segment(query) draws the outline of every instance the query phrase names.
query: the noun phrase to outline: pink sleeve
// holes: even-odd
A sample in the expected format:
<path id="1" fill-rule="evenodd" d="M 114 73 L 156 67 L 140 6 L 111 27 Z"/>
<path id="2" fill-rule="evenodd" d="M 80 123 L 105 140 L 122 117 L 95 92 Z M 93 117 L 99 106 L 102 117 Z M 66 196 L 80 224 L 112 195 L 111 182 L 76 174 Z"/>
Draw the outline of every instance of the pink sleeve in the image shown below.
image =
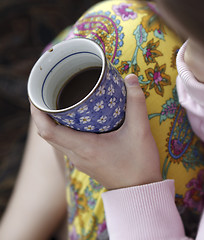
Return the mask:
<path id="1" fill-rule="evenodd" d="M 187 110 L 187 114 L 193 130 L 198 137 L 203 141 L 204 141 L 204 84 L 197 81 L 193 74 L 188 68 L 184 61 L 184 55 L 187 41 L 181 48 L 179 51 L 177 58 L 177 67 L 178 71 L 177 84 L 177 90 L 180 104 Z"/>
<path id="2" fill-rule="evenodd" d="M 175 194 L 174 185 L 174 180 L 166 180 L 164 181 L 145 185 L 115 190 L 107 192 L 102 194 L 106 216 L 107 225 L 109 234 L 111 240 L 158 240 L 185 240 L 190 239 L 185 236 L 184 229 L 181 219 L 176 207 L 174 199 Z M 200 239 L 204 239 L 204 235 L 203 232 Z"/>

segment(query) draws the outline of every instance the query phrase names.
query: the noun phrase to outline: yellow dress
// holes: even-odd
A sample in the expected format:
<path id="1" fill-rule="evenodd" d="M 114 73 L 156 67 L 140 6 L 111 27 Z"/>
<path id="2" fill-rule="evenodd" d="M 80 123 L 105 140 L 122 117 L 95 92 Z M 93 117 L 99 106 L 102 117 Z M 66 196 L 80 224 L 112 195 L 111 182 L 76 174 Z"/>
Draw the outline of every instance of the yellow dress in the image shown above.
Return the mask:
<path id="1" fill-rule="evenodd" d="M 97 4 L 87 11 L 76 23 L 73 27 L 65 29 L 51 44 L 52 45 L 63 40 L 75 37 L 86 37 L 94 40 L 99 44 L 106 54 L 108 58 L 118 70 L 124 78 L 128 73 L 134 73 L 138 76 L 140 84 L 145 94 L 151 128 L 159 150 L 161 162 L 161 171 L 164 179 L 175 179 L 176 195 L 176 203 L 182 217 L 184 217 L 184 224 L 187 232 L 195 233 L 197 224 L 203 205 L 203 194 L 202 185 L 204 181 L 204 165 L 203 144 L 193 133 L 189 124 L 185 110 L 179 105 L 178 98 L 175 86 L 177 74 L 176 65 L 176 55 L 182 43 L 176 36 L 161 20 L 156 13 L 154 5 L 149 2 L 143 1 L 119 0 L 109 0 Z M 85 174 L 74 168 L 67 159 L 67 170 L 69 180 L 67 186 L 67 195 L 69 216 L 68 220 L 69 240 L 81 240 L 108 239 L 103 206 L 101 195 L 105 190 L 102 186 Z M 189 218 L 193 219 L 193 223 L 189 222 Z"/>

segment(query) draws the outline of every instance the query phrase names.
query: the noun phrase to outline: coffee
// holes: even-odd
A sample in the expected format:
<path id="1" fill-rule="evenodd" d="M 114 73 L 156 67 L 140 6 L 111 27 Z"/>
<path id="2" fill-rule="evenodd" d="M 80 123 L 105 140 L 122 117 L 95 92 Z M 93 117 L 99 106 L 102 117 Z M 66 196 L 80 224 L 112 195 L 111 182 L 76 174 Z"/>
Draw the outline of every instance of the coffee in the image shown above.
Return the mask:
<path id="1" fill-rule="evenodd" d="M 101 72 L 101 67 L 92 67 L 85 69 L 77 73 L 67 80 L 58 95 L 57 102 L 57 109 L 61 109 L 69 107 L 75 104 L 81 100 L 88 95 L 88 94 L 93 88 L 97 82 L 100 76 Z"/>

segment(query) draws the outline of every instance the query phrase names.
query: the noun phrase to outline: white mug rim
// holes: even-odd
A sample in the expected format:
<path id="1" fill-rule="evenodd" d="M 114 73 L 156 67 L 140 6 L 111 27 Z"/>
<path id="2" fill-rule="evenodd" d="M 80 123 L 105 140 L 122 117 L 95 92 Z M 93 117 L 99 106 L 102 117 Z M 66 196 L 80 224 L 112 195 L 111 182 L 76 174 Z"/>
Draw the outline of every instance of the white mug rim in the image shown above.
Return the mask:
<path id="1" fill-rule="evenodd" d="M 98 49 L 101 55 L 102 59 L 102 68 L 100 76 L 96 83 L 92 89 L 85 97 L 75 104 L 66 108 L 60 109 L 51 109 L 42 107 L 35 103 L 35 102 L 32 96 L 31 80 L 33 75 L 35 65 L 39 65 L 40 62 L 43 61 L 43 56 L 44 54 L 40 57 L 33 67 L 30 74 L 28 81 L 27 88 L 29 101 L 37 108 L 42 111 L 48 113 L 53 114 L 66 112 L 78 107 L 91 97 L 95 92 L 96 90 L 100 85 L 104 77 L 105 71 L 107 67 L 107 60 L 103 51 L 101 47 L 94 41 L 93 40 L 81 37 L 79 38 L 75 38 L 67 40 L 65 40 L 55 45 L 44 53 L 52 51 L 55 47 L 55 46 L 59 46 L 62 44 L 70 43 L 70 41 L 88 41 L 95 45 Z"/>

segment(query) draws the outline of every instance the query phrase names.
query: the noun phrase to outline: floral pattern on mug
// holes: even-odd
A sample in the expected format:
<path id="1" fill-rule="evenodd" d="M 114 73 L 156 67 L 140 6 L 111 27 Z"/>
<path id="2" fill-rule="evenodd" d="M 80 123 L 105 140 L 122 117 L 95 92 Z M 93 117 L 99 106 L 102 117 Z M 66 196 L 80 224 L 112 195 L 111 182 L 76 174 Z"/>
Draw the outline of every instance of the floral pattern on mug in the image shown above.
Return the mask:
<path id="1" fill-rule="evenodd" d="M 123 79 L 118 72 L 107 59 L 107 70 L 101 83 L 93 94 L 79 106 L 67 111 L 57 114 L 59 115 L 53 114 L 52 116 L 58 123 L 62 124 L 80 131 L 99 132 L 106 132 L 110 131 L 119 127 L 123 120 L 125 115 L 126 95 L 126 90 L 125 85 Z M 102 126 L 100 125 L 106 122 L 106 125 Z"/>

